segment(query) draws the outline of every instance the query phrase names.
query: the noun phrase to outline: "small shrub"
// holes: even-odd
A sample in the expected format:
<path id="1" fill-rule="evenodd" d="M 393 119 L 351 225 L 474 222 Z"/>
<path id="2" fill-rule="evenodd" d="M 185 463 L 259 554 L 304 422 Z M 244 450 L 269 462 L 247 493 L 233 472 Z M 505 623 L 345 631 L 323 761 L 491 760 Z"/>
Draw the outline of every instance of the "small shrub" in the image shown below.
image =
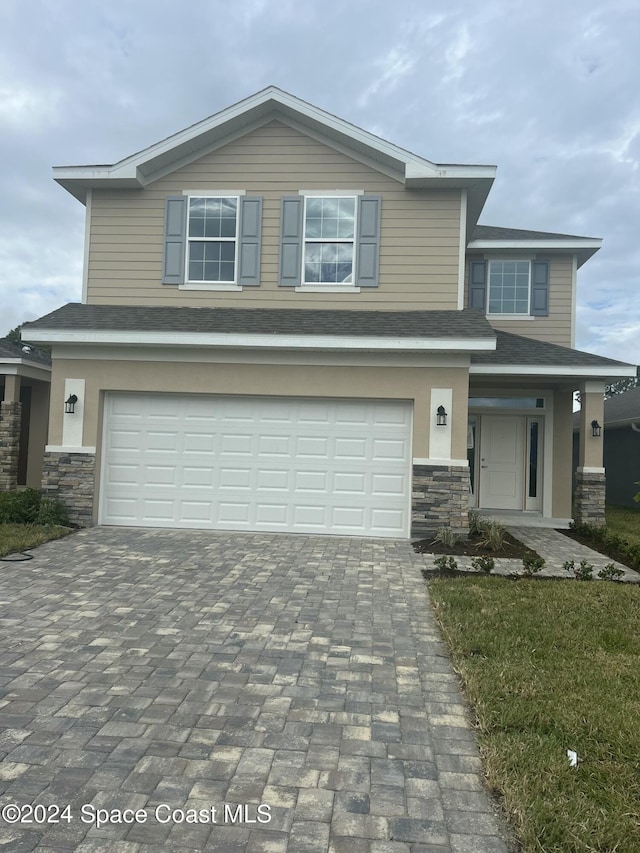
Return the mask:
<path id="1" fill-rule="evenodd" d="M 461 537 L 457 531 L 450 527 L 446 526 L 443 526 L 438 529 L 434 541 L 441 544 L 445 547 L 454 547 L 460 543 Z"/>
<path id="2" fill-rule="evenodd" d="M 478 510 L 473 509 L 468 512 L 469 535 L 474 536 L 481 534 L 483 526 L 486 524 Z"/>
<path id="3" fill-rule="evenodd" d="M 612 563 L 608 563 L 605 567 L 598 572 L 598 577 L 604 580 L 616 581 L 620 579 L 624 574 L 623 570 L 617 567 Z"/>
<path id="4" fill-rule="evenodd" d="M 453 572 L 457 571 L 458 567 L 457 562 L 454 557 L 442 555 L 434 560 L 434 564 L 439 570 L 444 572 L 449 571 Z"/>
<path id="5" fill-rule="evenodd" d="M 493 557 L 489 556 L 481 556 L 475 557 L 472 561 L 472 566 L 476 569 L 482 571 L 487 574 L 491 572 L 495 567 L 495 562 Z"/>
<path id="6" fill-rule="evenodd" d="M 43 497 L 40 502 L 40 505 L 35 519 L 36 523 L 46 526 L 69 526 L 69 520 L 67 507 L 58 499 Z"/>
<path id="7" fill-rule="evenodd" d="M 573 573 L 576 579 L 584 581 L 592 580 L 593 566 L 583 559 L 577 567 L 574 560 L 564 562 L 563 567 L 568 573 Z"/>
<path id="8" fill-rule="evenodd" d="M 527 576 L 531 576 L 541 571 L 545 564 L 545 559 L 533 552 L 528 552 L 522 558 L 524 574 Z"/>
<path id="9" fill-rule="evenodd" d="M 26 489 L 21 491 L 4 492 L 0 493 L 0 523 L 7 523 L 26 524 L 35 522 L 41 499 L 41 495 L 39 491 L 35 489 Z"/>
<path id="10" fill-rule="evenodd" d="M 481 542 L 482 546 L 493 552 L 501 551 L 504 546 L 506 534 L 506 530 L 503 525 L 496 521 L 491 522 L 486 522 L 482 525 L 481 532 L 482 537 Z"/>

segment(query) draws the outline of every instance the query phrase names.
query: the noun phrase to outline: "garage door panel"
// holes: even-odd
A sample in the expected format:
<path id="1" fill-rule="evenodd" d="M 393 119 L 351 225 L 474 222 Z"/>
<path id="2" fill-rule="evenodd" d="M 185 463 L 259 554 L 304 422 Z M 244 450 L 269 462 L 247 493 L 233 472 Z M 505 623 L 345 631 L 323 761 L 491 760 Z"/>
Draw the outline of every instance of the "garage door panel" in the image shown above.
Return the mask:
<path id="1" fill-rule="evenodd" d="M 100 520 L 108 524 L 302 532 L 405 537 L 409 528 L 411 406 L 407 403 L 284 398 L 141 394 L 108 394 L 105 411 Z"/>

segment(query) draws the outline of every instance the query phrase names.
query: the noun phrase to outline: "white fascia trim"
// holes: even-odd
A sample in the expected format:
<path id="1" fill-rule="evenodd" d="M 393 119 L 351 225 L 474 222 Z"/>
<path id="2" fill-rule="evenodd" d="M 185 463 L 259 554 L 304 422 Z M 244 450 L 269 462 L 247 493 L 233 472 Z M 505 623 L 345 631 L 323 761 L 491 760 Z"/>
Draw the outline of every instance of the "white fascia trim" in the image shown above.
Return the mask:
<path id="1" fill-rule="evenodd" d="M 85 225 L 84 244 L 83 267 L 82 289 L 81 304 L 87 304 L 88 298 L 89 259 L 90 247 L 91 214 L 92 208 L 92 188 L 87 189 L 85 205 Z"/>
<path id="2" fill-rule="evenodd" d="M 25 379 L 33 379 L 45 382 L 50 383 L 51 379 L 51 367 L 45 365 L 36 367 L 32 363 L 18 359 L 4 360 L 0 363 L 0 375 L 17 375 Z"/>
<path id="3" fill-rule="evenodd" d="M 84 331 L 39 329 L 28 332 L 31 340 L 56 343 L 95 344 L 125 344 L 197 346 L 251 348 L 322 349 L 424 351 L 495 351 L 496 341 L 492 338 L 405 338 L 395 337 L 320 335 L 240 334 L 185 332 L 129 331 Z"/>
<path id="4" fill-rule="evenodd" d="M 635 377 L 638 369 L 634 366 L 588 367 L 564 366 L 560 366 L 504 365 L 497 366 L 491 365 L 470 365 L 470 374 L 481 375 L 548 376 L 579 377 Z"/>
<path id="5" fill-rule="evenodd" d="M 433 465 L 459 467 L 469 467 L 468 459 L 453 459 L 431 458 L 413 458 L 412 463 L 415 465 Z"/>
<path id="6" fill-rule="evenodd" d="M 128 179 L 144 185 L 137 169 L 150 161 L 217 129 L 223 130 L 225 125 L 271 102 L 275 107 L 280 106 L 285 119 L 292 113 L 304 123 L 305 118 L 315 126 L 324 126 L 340 138 L 351 140 L 358 146 L 363 146 L 396 161 L 405 178 L 452 178 L 461 179 L 495 177 L 496 167 L 491 166 L 436 164 L 399 147 L 291 95 L 275 87 L 270 87 L 225 109 L 155 144 L 112 165 L 76 166 L 54 167 L 54 178 L 58 181 L 80 180 L 89 182 L 110 179 Z"/>
<path id="7" fill-rule="evenodd" d="M 467 210 L 467 190 L 463 189 L 461 193 L 460 218 L 459 258 L 458 287 L 458 297 L 457 308 L 461 311 L 464 307 L 464 284 L 466 260 L 466 232 Z"/>
<path id="8" fill-rule="evenodd" d="M 45 452 L 52 453 L 81 453 L 91 455 L 96 455 L 96 447 L 87 446 L 85 447 L 80 446 L 50 445 L 45 445 Z"/>
<path id="9" fill-rule="evenodd" d="M 603 242 L 601 239 L 587 238 L 577 240 L 561 239 L 555 240 L 543 239 L 535 240 L 531 239 L 517 240 L 473 240 L 469 243 L 467 248 L 476 250 L 509 249 L 544 250 L 553 249 L 572 250 L 590 248 L 597 249 L 601 248 Z"/>

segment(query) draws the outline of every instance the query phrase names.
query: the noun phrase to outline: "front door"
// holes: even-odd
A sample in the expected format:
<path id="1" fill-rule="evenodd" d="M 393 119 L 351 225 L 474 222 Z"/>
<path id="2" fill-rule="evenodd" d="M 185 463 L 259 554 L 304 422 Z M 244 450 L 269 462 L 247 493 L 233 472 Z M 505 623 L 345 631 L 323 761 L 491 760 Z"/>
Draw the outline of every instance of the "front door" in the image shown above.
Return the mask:
<path id="1" fill-rule="evenodd" d="M 523 510 L 524 504 L 525 416 L 500 416 L 483 415 L 481 429 L 479 485 L 480 489 L 480 506 L 488 509 Z"/>

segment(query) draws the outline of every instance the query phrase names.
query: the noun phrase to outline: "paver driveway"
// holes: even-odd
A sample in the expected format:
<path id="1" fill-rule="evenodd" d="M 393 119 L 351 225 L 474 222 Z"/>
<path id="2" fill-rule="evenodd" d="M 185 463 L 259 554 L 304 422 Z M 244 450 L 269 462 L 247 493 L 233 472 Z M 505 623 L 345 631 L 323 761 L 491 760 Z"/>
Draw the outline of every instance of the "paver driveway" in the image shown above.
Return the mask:
<path id="1" fill-rule="evenodd" d="M 38 548 L 32 562 L 0 565 L 0 800 L 6 820 L 0 819 L 0 850 L 118 851 L 187 850 L 403 853 L 426 851 L 506 851 L 499 827 L 481 784 L 477 751 L 447 657 L 434 625 L 420 571 L 425 562 L 406 541 L 96 528 Z M 61 820 L 58 824 L 8 823 L 17 814 L 11 805 L 45 805 L 31 817 Z"/>

